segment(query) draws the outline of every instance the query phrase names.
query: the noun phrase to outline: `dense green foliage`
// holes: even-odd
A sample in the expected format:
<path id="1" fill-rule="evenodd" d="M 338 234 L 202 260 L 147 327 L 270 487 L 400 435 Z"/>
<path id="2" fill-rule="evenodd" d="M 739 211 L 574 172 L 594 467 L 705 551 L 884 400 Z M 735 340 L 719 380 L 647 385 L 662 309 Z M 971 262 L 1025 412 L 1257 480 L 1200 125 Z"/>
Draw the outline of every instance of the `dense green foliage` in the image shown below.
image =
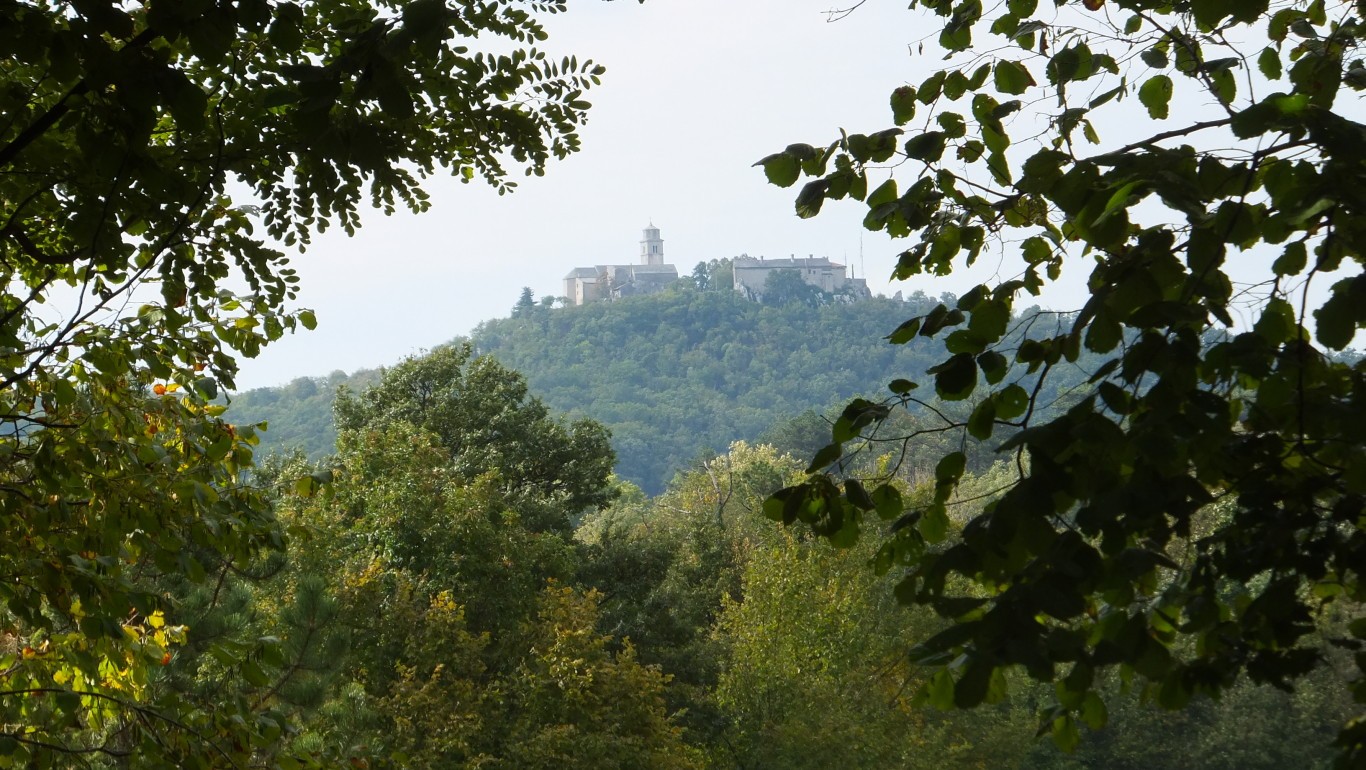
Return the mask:
<path id="1" fill-rule="evenodd" d="M 231 572 L 246 570 L 287 543 L 263 489 L 242 483 L 252 463 L 253 431 L 225 423 L 211 400 L 234 381 L 238 355 L 251 356 L 287 331 L 314 325 L 311 312 L 287 310 L 297 279 L 278 243 L 301 247 L 328 225 L 354 231 L 361 207 L 426 209 L 420 180 L 440 171 L 510 189 L 509 171 L 542 172 L 549 161 L 575 151 L 587 104 L 581 97 L 600 72 L 592 62 L 550 62 L 530 45 L 547 34 L 533 15 L 563 10 L 560 2 L 294 2 L 207 0 L 200 2 L 23 1 L 0 5 L 0 457 L 0 764 L 41 768 L 84 761 L 167 767 L 300 766 L 319 757 L 279 753 L 290 713 L 273 698 L 236 697 L 206 682 L 267 678 L 258 659 L 308 661 L 311 651 L 249 641 L 215 646 L 219 668 L 195 686 L 162 671 L 194 637 L 176 601 Z M 282 617 L 304 626 L 326 606 L 310 600 Z M 209 605 L 230 597 L 211 588 Z"/>
<path id="2" fill-rule="evenodd" d="M 508 318 L 483 322 L 468 339 L 474 349 L 520 371 L 547 406 L 599 422 L 611 431 L 618 476 L 657 494 L 680 468 L 737 440 L 762 440 L 790 452 L 807 455 L 828 442 L 829 424 L 821 415 L 842 399 L 879 392 L 892 374 L 923 373 L 932 363 L 925 343 L 897 348 L 879 336 L 895 329 L 902 315 L 935 304 L 919 292 L 906 301 L 879 298 L 853 303 L 841 302 L 758 304 L 729 291 L 698 291 L 682 287 L 663 294 L 570 308 L 529 307 Z M 245 425 L 268 421 L 263 450 L 298 449 L 317 460 L 330 452 L 332 391 L 340 385 L 362 393 L 379 374 L 363 370 L 349 377 L 304 378 L 278 388 L 260 388 L 233 395 L 231 417 Z M 1086 361 L 1060 368 L 1042 388 L 1040 400 L 1049 410 L 1066 403 L 1087 375 Z M 932 471 L 929 439 L 920 437 L 913 449 L 918 458 L 904 470 Z M 917 419 L 910 416 L 883 434 L 889 441 L 915 432 Z M 1035 319 L 1035 324 L 1059 325 L 1067 317 L 1051 314 Z M 990 462 L 985 453 L 975 453 L 970 463 Z"/>
<path id="3" fill-rule="evenodd" d="M 922 373 L 932 364 L 928 342 L 898 347 L 883 340 L 905 314 L 927 310 L 935 303 L 918 293 L 905 302 L 881 298 L 857 302 L 757 304 L 730 290 L 704 291 L 681 287 L 662 294 L 568 308 L 526 307 L 507 318 L 484 322 L 468 339 L 473 348 L 522 373 L 533 390 L 549 407 L 595 420 L 609 429 L 618 460 L 616 474 L 656 494 L 679 468 L 702 455 L 723 450 L 733 441 L 763 438 L 789 450 L 807 449 L 829 430 L 808 421 L 805 435 L 798 435 L 785 421 L 811 409 L 821 414 L 844 398 L 880 392 L 893 374 Z M 330 390 L 340 383 L 360 393 L 375 376 L 373 372 L 359 372 L 350 379 L 298 380 L 285 387 L 250 390 L 234 396 L 230 414 L 240 423 L 269 422 L 263 445 L 268 448 L 298 448 L 316 459 L 330 451 Z M 1047 382 L 1046 398 L 1055 399 L 1085 379 L 1085 370 L 1079 365 Z M 1057 324 L 1051 315 L 1042 323 Z"/>
<path id="4" fill-rule="evenodd" d="M 339 387 L 345 386 L 353 392 L 361 392 L 379 380 L 380 372 L 373 370 L 360 370 L 349 375 L 339 370 L 324 377 L 300 377 L 282 386 L 257 388 L 233 394 L 230 403 L 230 419 L 242 424 L 266 424 L 267 428 L 261 435 L 260 451 L 266 453 L 300 451 L 311 459 L 319 460 L 335 451 L 337 435 L 333 417 L 333 408 Z"/>
<path id="5" fill-rule="evenodd" d="M 353 434 L 397 423 L 408 424 L 433 436 L 449 454 L 451 469 L 470 481 L 488 474 L 506 499 L 518 503 L 525 526 L 536 531 L 568 531 L 571 520 L 605 505 L 612 498 L 605 484 L 614 458 L 602 425 L 583 419 L 566 425 L 551 419 L 539 399 L 529 397 L 524 379 L 488 357 L 473 358 L 469 345 L 442 348 L 422 358 L 406 361 L 386 371 L 380 382 L 357 396 L 342 392 L 334 407 L 338 429 Z M 548 506 L 552 511 L 532 518 L 530 509 Z"/>
<path id="6" fill-rule="evenodd" d="M 609 428 L 618 458 L 617 475 L 656 493 L 677 469 L 704 453 L 722 450 L 733 440 L 755 438 L 788 415 L 808 409 L 824 410 L 838 400 L 879 387 L 890 373 L 910 364 L 894 349 L 871 336 L 905 312 L 902 305 L 885 300 L 863 306 L 765 308 L 728 293 L 680 291 L 611 303 L 554 309 L 540 306 L 519 308 L 511 318 L 485 322 L 469 338 L 474 348 L 521 372 L 541 399 L 552 408 L 591 418 Z M 331 452 L 335 438 L 331 409 L 338 385 L 359 393 L 372 384 L 378 373 L 363 370 L 348 377 L 302 378 L 284 386 L 249 390 L 232 396 L 231 417 L 242 424 L 269 423 L 262 442 L 263 451 L 298 449 L 317 460 Z M 797 376 L 800 367 L 843 355 L 843 338 L 863 340 L 862 368 L 830 372 L 813 383 Z M 667 321 L 668 326 L 646 335 L 639 331 Z"/>
<path id="7" fill-rule="evenodd" d="M 881 539 L 877 568 L 900 575 L 898 597 L 954 620 L 952 628 L 916 646 L 915 660 L 952 666 L 926 692 L 934 702 L 963 709 L 999 699 L 1002 671 L 1020 671 L 1058 687 L 1043 724 L 1063 746 L 1075 744 L 1077 722 L 1104 723 L 1103 684 L 1114 671 L 1172 710 L 1227 692 L 1245 678 L 1289 690 L 1343 649 L 1354 653 L 1359 680 L 1339 694 L 1366 706 L 1366 362 L 1338 355 L 1366 328 L 1366 171 L 1359 94 L 1366 86 L 1360 43 L 1366 24 L 1364 3 L 1101 0 L 1074 2 L 921 0 L 948 63 L 922 82 L 897 88 L 890 96 L 891 127 L 869 133 L 842 132 L 832 143 L 793 145 L 760 161 L 769 180 L 786 188 L 806 176 L 795 203 L 798 216 L 815 216 L 827 200 L 860 201 L 866 226 L 912 242 L 899 257 L 896 276 L 943 275 L 988 255 L 1010 266 L 999 280 L 906 321 L 893 340 L 941 340 L 930 375 L 893 383 L 894 399 L 853 402 L 833 427 L 831 445 L 815 454 L 811 478 L 780 493 L 767 508 L 774 519 L 805 522 L 838 545 L 851 546 L 873 511 L 904 524 Z M 937 463 L 934 499 L 909 509 L 877 474 L 851 479 L 842 460 L 899 407 L 916 403 L 913 380 L 931 381 L 938 398 L 971 405 L 967 418 L 947 414 L 937 428 L 1009 453 L 1017 475 L 1000 496 L 952 538 L 945 509 L 964 476 L 965 453 L 951 450 Z M 1015 304 L 1067 271 L 1089 271 L 1083 308 L 1058 328 L 1009 333 Z M 1089 393 L 1066 411 L 1044 412 L 1036 387 L 1085 352 L 1095 356 Z M 1338 739 L 1343 766 L 1366 766 L 1366 717 L 1347 718 Z M 1351 621 L 1329 639 L 1315 630 L 1338 612 Z"/>
<path id="8" fill-rule="evenodd" d="M 532 14 L 561 11 L 561 2 L 209 2 L 193 3 L 20 2 L 0 6 L 0 252 L 0 489 L 0 766 L 548 768 L 853 767 L 1147 767 L 1182 760 L 1220 768 L 1324 764 L 1329 734 L 1348 718 L 1347 679 L 1362 665 L 1360 366 L 1322 357 L 1307 343 L 1308 276 L 1358 258 L 1359 128 L 1331 111 L 1339 85 L 1363 86 L 1350 17 L 1329 21 L 1322 4 L 1288 4 L 1271 22 L 1262 75 L 1288 79 L 1292 93 L 1236 105 L 1235 61 L 1201 56 L 1266 8 L 1205 0 L 1146 8 L 1131 24 L 1149 67 L 1168 67 L 1207 90 L 1229 115 L 1099 157 L 1076 157 L 1067 136 L 1086 116 L 1067 112 L 1052 125 L 1064 134 L 1012 183 L 1003 120 L 1017 109 L 977 98 L 972 140 L 964 117 L 943 113 L 904 153 L 933 165 L 950 140 L 986 172 L 867 193 L 867 167 L 899 151 L 891 133 L 846 136 L 825 152 L 798 145 L 764 162 L 775 182 L 813 174 L 798 211 L 813 214 L 825 197 L 869 198 L 871 226 L 926 233 L 901 269 L 944 271 L 960 249 L 977 250 L 988 227 L 1034 228 L 1025 280 L 951 301 L 837 303 L 791 284 L 763 307 L 724 291 L 726 262 L 708 263 L 669 296 L 561 311 L 521 298 L 512 319 L 486 325 L 472 342 L 399 364 L 336 402 L 337 441 L 322 464 L 281 456 L 252 471 L 256 432 L 212 402 L 245 356 L 313 317 L 284 310 L 295 283 L 285 257 L 252 230 L 301 246 L 325 226 L 357 227 L 359 205 L 426 207 L 418 179 L 440 168 L 507 188 L 505 163 L 540 174 L 549 158 L 571 152 L 597 67 L 516 48 L 545 36 Z M 893 381 L 893 402 L 857 401 L 835 425 L 836 441 L 808 470 L 878 478 L 878 487 L 823 476 L 763 501 L 803 475 L 791 456 L 728 439 L 763 431 L 804 446 L 813 417 L 776 418 L 873 388 L 892 367 L 933 376 L 943 402 L 913 399 L 911 381 Z M 1055 91 L 1119 67 L 1086 46 L 1088 33 L 1029 19 L 1036 4 L 1010 0 L 995 31 L 1048 59 Z M 1079 316 L 1012 324 L 1012 299 L 1079 243 L 1099 260 L 1093 301 Z M 1225 320 L 1231 288 L 1220 267 L 1225 244 L 1286 243 L 1252 332 L 1206 335 L 1207 317 Z M 986 86 L 1014 95 L 1034 86 L 1025 63 L 1005 61 L 895 95 L 894 116 Z M 1319 343 L 1341 349 L 1360 325 L 1360 275 L 1342 280 L 1316 314 Z M 481 353 L 516 349 L 537 360 L 546 398 L 568 376 L 574 417 L 555 418 L 518 375 Z M 1239 138 L 1276 140 L 1239 158 L 1159 149 L 1159 141 L 1226 126 Z M 582 416 L 612 409 L 620 448 L 663 493 L 654 498 L 612 480 L 607 431 Z M 1008 431 L 1019 451 L 1007 465 L 949 447 Z M 1131 227 L 1136 200 L 1155 192 L 1186 224 Z M 965 49 L 983 6 L 956 4 L 942 43 Z M 1137 89 L 1149 114 L 1165 118 L 1171 77 L 1159 74 Z M 953 359 L 925 369 L 930 336 L 965 323 L 948 337 Z M 759 512 L 811 522 L 825 540 L 770 527 Z M 1070 758 L 1027 739 L 1039 711 Z M 63 286 L 79 304 L 54 323 L 42 310 Z M 298 382 L 298 395 L 316 408 L 336 383 Z M 1096 371 L 1097 395 L 1062 387 L 1077 371 Z M 1362 725 L 1339 738 L 1347 763 L 1359 759 Z M 981 371 L 998 390 L 963 409 Z M 883 344 L 888 315 L 920 314 Z M 1079 355 L 1083 345 L 1117 364 L 1100 370 Z M 958 191 L 1017 184 L 995 200 Z M 1186 711 L 1157 716 L 1135 696 Z M 1127 95 L 1123 82 L 1086 108 Z M 699 446 L 721 453 L 689 466 Z"/>
<path id="9" fill-rule="evenodd" d="M 840 399 L 879 390 L 894 371 L 927 367 L 918 348 L 891 347 L 882 339 L 902 315 L 927 307 L 922 297 L 907 304 L 886 300 L 817 306 L 800 303 L 761 305 L 746 300 L 733 291 L 675 291 L 663 294 L 554 310 L 544 309 L 482 324 L 469 337 L 476 349 L 523 373 L 531 386 L 550 406 L 596 419 L 610 429 L 619 459 L 617 474 L 657 493 L 676 470 L 705 452 L 721 451 L 733 440 L 755 438 L 783 418 L 813 408 L 823 411 Z"/>
<path id="10" fill-rule="evenodd" d="M 1201 699 L 1185 712 L 1170 714 L 1113 679 L 1099 683 L 1110 700 L 1110 723 L 1103 731 L 1082 730 L 1072 756 L 1035 739 L 1039 709 L 1052 698 L 1053 688 L 1002 677 L 992 687 L 1010 689 L 1010 698 L 980 711 L 940 711 L 921 690 L 923 684 L 952 693 L 952 681 L 906 657 L 906 644 L 928 638 L 950 625 L 929 608 L 897 606 L 897 575 L 879 576 L 866 568 L 879 546 L 871 537 L 846 550 L 767 526 L 760 516 L 765 492 L 801 476 L 799 461 L 764 447 L 737 443 L 728 452 L 680 472 L 663 494 L 651 499 L 629 490 L 608 509 L 588 517 L 575 536 L 588 545 L 580 574 L 604 595 L 601 622 L 614 633 L 629 636 L 641 661 L 655 663 L 674 677 L 665 697 L 688 730 L 684 737 L 706 751 L 712 766 L 806 768 L 958 767 L 1033 770 L 1074 770 L 1081 767 L 1140 768 L 1184 766 L 1254 770 L 1327 767 L 1333 759 L 1332 736 L 1349 709 L 1340 694 L 1351 665 L 1341 654 L 1290 694 L 1243 681 L 1217 702 Z M 1008 465 L 966 476 L 950 506 L 952 528 L 976 514 L 1013 475 Z M 917 486 L 898 481 L 908 500 L 932 500 L 933 481 Z"/>
<path id="11" fill-rule="evenodd" d="M 322 468 L 289 457 L 266 464 L 260 484 L 277 490 L 276 513 L 296 538 L 289 552 L 215 568 L 212 582 L 168 581 L 182 616 L 197 630 L 165 668 L 173 686 L 274 713 L 298 730 L 283 738 L 284 756 L 348 757 L 353 765 L 423 768 L 543 767 L 699 768 L 704 767 L 862 768 L 943 766 L 1068 770 L 1078 766 L 1152 767 L 1198 757 L 1202 766 L 1269 770 L 1285 766 L 1289 745 L 1299 766 L 1324 766 L 1332 754 L 1327 742 L 1345 706 L 1335 697 L 1347 669 L 1322 670 L 1294 696 L 1242 684 L 1221 701 L 1172 718 L 1103 683 L 1112 700 L 1110 729 L 1082 736 L 1075 758 L 1032 740 L 1042 689 L 1014 682 L 1011 698 L 986 711 L 938 713 L 920 685 L 953 682 L 910 662 L 904 647 L 945 629 L 946 621 L 924 608 L 898 608 L 896 575 L 878 576 L 866 567 L 877 551 L 871 538 L 848 550 L 779 530 L 761 516 L 767 495 L 801 477 L 799 461 L 768 447 L 737 443 L 715 457 L 683 468 L 657 498 L 609 481 L 610 448 L 591 424 L 565 425 L 528 394 L 522 377 L 464 347 L 451 347 L 391 367 L 370 390 L 338 400 L 339 443 Z M 966 475 L 949 507 L 952 529 L 1000 493 L 1014 472 L 981 458 L 981 473 Z M 904 499 L 925 502 L 934 495 L 930 458 L 944 449 L 928 439 L 895 475 Z M 789 421 L 776 434 L 809 432 L 809 418 Z M 870 459 L 872 470 L 901 453 Z M 566 485 L 539 483 L 549 473 Z"/>
<path id="12" fill-rule="evenodd" d="M 580 558 L 568 535 L 570 519 L 606 505 L 611 454 L 601 431 L 586 423 L 565 427 L 527 396 L 521 378 L 486 359 L 472 361 L 465 350 L 447 349 L 393 367 L 364 395 L 339 401 L 340 444 L 328 470 L 298 477 L 301 481 L 279 507 L 285 520 L 312 533 L 296 550 L 288 571 L 253 589 L 263 607 L 273 595 L 296 593 L 304 575 L 320 582 L 336 597 L 340 622 L 350 640 L 345 653 L 334 658 L 326 695 L 307 713 L 300 745 L 314 747 L 345 740 L 335 747 L 414 768 L 551 767 L 692 768 L 697 761 L 664 710 L 662 673 L 637 662 L 630 647 L 609 648 L 610 639 L 596 632 L 599 595 L 573 586 Z M 563 479 L 563 484 L 542 483 L 544 473 Z M 321 488 L 310 482 L 321 476 L 329 481 Z"/>

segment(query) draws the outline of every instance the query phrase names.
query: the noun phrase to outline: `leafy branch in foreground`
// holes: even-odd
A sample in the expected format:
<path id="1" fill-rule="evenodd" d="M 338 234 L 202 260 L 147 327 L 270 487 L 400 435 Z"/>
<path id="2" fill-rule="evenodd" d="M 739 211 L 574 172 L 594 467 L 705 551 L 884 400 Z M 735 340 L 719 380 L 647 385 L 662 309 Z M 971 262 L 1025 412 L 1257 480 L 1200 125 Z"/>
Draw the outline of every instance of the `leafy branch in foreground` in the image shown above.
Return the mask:
<path id="1" fill-rule="evenodd" d="M 283 729 L 278 713 L 177 696 L 160 685 L 188 631 L 159 619 L 176 608 L 154 585 L 171 574 L 197 584 L 286 544 L 262 491 L 246 484 L 255 431 L 227 424 L 211 400 L 234 380 L 237 355 L 251 356 L 288 330 L 315 325 L 311 311 L 287 311 L 297 286 L 286 255 L 266 240 L 304 247 L 312 234 L 334 224 L 353 232 L 361 204 L 421 211 L 429 206 L 419 181 L 441 170 L 509 190 L 509 166 L 540 174 L 550 159 L 574 152 L 587 105 L 581 98 L 602 70 L 590 62 L 554 61 L 530 46 L 547 36 L 533 15 L 562 11 L 563 2 L 280 2 L 52 3 L 39 0 L 0 6 L 0 338 L 0 765 L 34 766 L 135 755 L 142 761 L 183 767 L 302 763 L 306 757 L 275 755 Z"/>
<path id="2" fill-rule="evenodd" d="M 1042 729 L 1063 746 L 1076 745 L 1079 721 L 1097 728 L 1106 721 L 1097 681 L 1114 668 L 1168 708 L 1183 708 L 1196 696 L 1217 697 L 1242 677 L 1288 690 L 1337 648 L 1366 670 L 1366 623 L 1361 565 L 1366 563 L 1366 366 L 1347 350 L 1366 323 L 1366 279 L 1361 270 L 1366 218 L 1366 128 L 1350 118 L 1366 79 L 1358 45 L 1366 10 L 1360 3 L 1095 0 L 1049 4 L 1012 0 L 985 11 L 980 0 L 912 2 L 935 14 L 949 64 L 919 84 L 901 86 L 889 98 L 895 126 L 868 134 L 845 133 L 826 147 L 796 144 L 759 162 L 771 182 L 786 187 L 807 176 L 796 198 L 797 214 L 814 217 L 826 201 L 852 198 L 866 205 L 865 227 L 915 241 L 899 256 L 895 276 L 945 275 L 985 255 L 1017 260 L 1018 273 L 908 321 L 890 339 L 939 338 L 947 357 L 931 371 L 938 397 L 971 405 L 970 418 L 953 426 L 967 439 L 989 442 L 1007 425 L 1012 433 L 995 448 L 1015 458 L 1017 480 L 950 539 L 946 511 L 966 466 L 962 452 L 947 453 L 938 464 L 933 501 L 907 515 L 895 488 L 824 472 L 909 399 L 915 383 L 898 380 L 888 401 L 853 403 L 833 427 L 833 443 L 817 455 L 807 482 L 781 491 L 765 508 L 777 520 L 806 523 L 838 544 L 850 544 L 870 512 L 905 521 L 883 541 L 876 565 L 901 571 L 901 601 L 931 606 L 954 625 L 914 649 L 917 661 L 945 666 L 922 689 L 922 699 L 963 709 L 1001 696 L 1004 671 L 1014 667 L 1057 686 Z M 1091 269 L 1084 304 L 1060 330 L 1007 335 L 1015 301 L 1084 264 Z M 1039 410 L 1039 385 L 1085 351 L 1102 356 L 1088 396 L 1059 415 Z M 1366 719 L 1346 723 L 1338 739 L 1343 767 L 1366 763 Z M 1315 629 L 1327 614 L 1345 615 L 1347 632 L 1325 640 Z M 1366 680 L 1358 679 L 1352 694 L 1366 704 Z M 1036 124 L 1046 130 L 1016 144 Z"/>

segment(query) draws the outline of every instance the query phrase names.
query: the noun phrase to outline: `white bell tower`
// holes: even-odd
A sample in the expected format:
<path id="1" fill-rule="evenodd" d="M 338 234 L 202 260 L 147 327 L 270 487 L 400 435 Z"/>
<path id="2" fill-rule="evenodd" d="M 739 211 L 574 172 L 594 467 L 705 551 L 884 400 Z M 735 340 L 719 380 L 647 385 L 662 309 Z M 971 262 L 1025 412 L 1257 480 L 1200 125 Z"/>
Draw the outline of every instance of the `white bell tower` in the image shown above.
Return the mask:
<path id="1" fill-rule="evenodd" d="M 650 265 L 664 265 L 663 248 L 663 241 L 660 236 L 660 230 L 651 223 L 643 232 L 643 238 L 640 243 L 641 247 L 641 264 Z"/>

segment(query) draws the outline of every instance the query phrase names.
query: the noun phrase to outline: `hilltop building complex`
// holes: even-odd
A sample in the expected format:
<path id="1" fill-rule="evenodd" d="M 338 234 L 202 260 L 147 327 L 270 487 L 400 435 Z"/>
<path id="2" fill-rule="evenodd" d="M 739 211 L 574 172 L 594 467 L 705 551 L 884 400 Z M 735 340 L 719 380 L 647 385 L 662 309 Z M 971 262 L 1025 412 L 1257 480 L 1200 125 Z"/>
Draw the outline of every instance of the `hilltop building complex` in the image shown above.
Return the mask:
<path id="1" fill-rule="evenodd" d="M 659 229 L 651 223 L 643 232 L 639 264 L 615 265 L 602 265 L 575 268 L 565 278 L 565 296 L 571 305 L 581 305 L 592 301 L 655 293 L 678 279 L 678 272 L 674 265 L 664 263 L 663 241 Z"/>
<path id="2" fill-rule="evenodd" d="M 663 240 L 660 236 L 660 230 L 651 223 L 644 231 L 640 246 L 640 260 L 638 264 L 615 265 L 608 264 L 574 268 L 564 279 L 564 296 L 570 305 L 582 305 L 590 302 L 659 292 L 679 278 L 676 266 L 664 262 Z M 865 278 L 848 278 L 846 266 L 822 257 L 771 259 L 741 255 L 733 259 L 733 287 L 751 300 L 761 301 L 769 276 L 778 271 L 795 271 L 804 282 L 828 294 L 846 296 L 859 299 L 871 297 Z"/>
<path id="3" fill-rule="evenodd" d="M 865 278 L 848 278 L 846 265 L 835 263 L 824 257 L 773 259 L 758 258 L 741 255 L 733 259 L 734 288 L 748 298 L 757 301 L 762 301 L 764 290 L 770 275 L 780 270 L 795 270 L 805 283 L 833 295 L 845 294 L 860 299 L 871 297 Z"/>

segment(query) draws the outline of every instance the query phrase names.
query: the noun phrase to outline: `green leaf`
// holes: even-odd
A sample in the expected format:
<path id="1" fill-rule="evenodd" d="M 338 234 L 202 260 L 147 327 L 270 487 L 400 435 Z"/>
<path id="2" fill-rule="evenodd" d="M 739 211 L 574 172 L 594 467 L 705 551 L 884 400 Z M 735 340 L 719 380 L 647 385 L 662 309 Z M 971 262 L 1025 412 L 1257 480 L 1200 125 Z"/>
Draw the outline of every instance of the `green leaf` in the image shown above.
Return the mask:
<path id="1" fill-rule="evenodd" d="M 1319 54 L 1309 54 L 1299 59 L 1290 69 L 1289 78 L 1298 93 L 1307 95 L 1311 104 L 1326 109 L 1332 108 L 1342 80 L 1342 69 L 1337 59 Z"/>
<path id="2" fill-rule="evenodd" d="M 1147 108 L 1150 116 L 1155 119 L 1167 119 L 1169 112 L 1169 103 L 1173 93 L 1173 84 L 1170 78 L 1165 75 L 1156 75 L 1143 83 L 1140 88 L 1139 93 L 1140 102 Z"/>
<path id="3" fill-rule="evenodd" d="M 889 484 L 884 483 L 875 488 L 871 494 L 874 506 L 880 518 L 886 521 L 895 520 L 905 512 L 905 505 L 901 494 L 897 488 Z"/>
<path id="4" fill-rule="evenodd" d="M 910 341 L 920 332 L 922 319 L 918 318 L 913 318 L 901 324 L 887 339 L 893 344 L 904 344 Z"/>
<path id="5" fill-rule="evenodd" d="M 1302 240 L 1287 245 L 1285 249 L 1273 264 L 1272 268 L 1276 275 L 1283 277 L 1297 275 L 1301 273 L 1307 265 L 1307 250 Z"/>
<path id="6" fill-rule="evenodd" d="M 915 106 L 917 99 L 917 93 L 915 88 L 911 86 L 902 86 L 893 91 L 890 99 L 890 103 L 896 126 L 902 126 L 909 122 L 915 115 Z"/>
<path id="7" fill-rule="evenodd" d="M 1009 370 L 1009 361 L 1005 356 L 994 350 L 988 350 L 977 355 L 977 364 L 988 384 L 997 384 L 1002 380 Z"/>
<path id="8" fill-rule="evenodd" d="M 925 701 L 932 707 L 942 711 L 951 710 L 954 706 L 954 681 L 951 674 L 946 670 L 940 670 L 933 675 L 923 687 Z"/>
<path id="9" fill-rule="evenodd" d="M 943 70 L 939 70 L 926 79 L 919 87 L 916 94 L 917 99 L 924 105 L 928 105 L 935 101 L 941 94 L 944 82 L 947 76 L 947 72 Z"/>
<path id="10" fill-rule="evenodd" d="M 905 153 L 911 158 L 929 163 L 937 161 L 941 158 L 945 147 L 946 134 L 941 131 L 931 131 L 913 137 L 906 141 Z"/>
<path id="11" fill-rule="evenodd" d="M 816 453 L 806 471 L 807 474 L 813 474 L 821 471 L 833 463 L 839 460 L 843 453 L 843 446 L 839 443 L 832 443 L 825 446 Z"/>
<path id="12" fill-rule="evenodd" d="M 1010 420 L 1020 416 L 1026 411 L 1030 398 L 1028 392 L 1018 384 L 1011 384 L 996 394 L 997 414 L 998 418 L 1004 420 Z"/>
<path id="13" fill-rule="evenodd" d="M 961 709 L 970 709 L 983 702 L 995 667 L 972 655 L 968 661 L 966 669 L 954 688 L 954 706 Z"/>
<path id="14" fill-rule="evenodd" d="M 270 680 L 260 665 L 253 661 L 249 660 L 243 662 L 240 668 L 244 679 L 253 686 L 260 687 L 264 687 L 268 685 Z"/>
<path id="15" fill-rule="evenodd" d="M 906 379 L 895 379 L 889 383 L 889 390 L 897 395 L 906 395 L 919 386 L 915 383 Z"/>
<path id="16" fill-rule="evenodd" d="M 947 536 L 950 523 L 944 505 L 940 504 L 928 506 L 917 523 L 917 528 L 927 543 L 933 544 L 943 542 Z"/>
<path id="17" fill-rule="evenodd" d="M 1191 4 L 1192 14 L 1199 25 L 1205 29 L 1215 29 L 1226 17 L 1232 13 L 1235 0 L 1203 0 Z"/>
<path id="18" fill-rule="evenodd" d="M 972 412 L 967 423 L 967 428 L 970 435 L 979 440 L 985 440 L 991 437 L 995 426 L 996 414 L 996 403 L 991 397 L 982 401 Z"/>
<path id="19" fill-rule="evenodd" d="M 1257 59 L 1258 67 L 1263 76 L 1270 80 L 1279 80 L 1283 75 L 1282 65 L 1279 53 L 1273 46 L 1267 46 L 1262 50 Z"/>
<path id="20" fill-rule="evenodd" d="M 1332 288 L 1331 296 L 1314 314 L 1316 322 L 1316 339 L 1330 349 L 1341 350 L 1350 345 L 1359 328 L 1366 324 L 1366 275 L 1338 281 Z"/>
<path id="21" fill-rule="evenodd" d="M 967 127 L 965 121 L 961 114 L 950 112 L 944 112 L 937 116 L 936 121 L 944 130 L 946 137 L 951 139 L 964 137 L 967 133 Z"/>
<path id="22" fill-rule="evenodd" d="M 1237 90 L 1237 82 L 1233 72 L 1229 70 L 1220 70 L 1211 74 L 1210 78 L 1213 92 L 1219 100 L 1225 104 L 1231 104 L 1236 96 Z"/>
<path id="23" fill-rule="evenodd" d="M 797 159 L 785 153 L 775 153 L 759 161 L 754 165 L 761 165 L 769 182 L 780 187 L 789 187 L 796 182 L 800 175 L 800 165 Z"/>
<path id="24" fill-rule="evenodd" d="M 978 368 L 972 353 L 961 353 L 954 356 L 947 361 L 929 369 L 928 373 L 935 375 L 936 393 L 945 400 L 950 401 L 964 400 L 976 388 Z"/>
<path id="25" fill-rule="evenodd" d="M 871 209 L 875 209 L 881 206 L 891 203 L 897 199 L 898 195 L 898 187 L 895 179 L 888 179 L 874 190 L 871 194 L 867 196 L 866 205 Z"/>
<path id="26" fill-rule="evenodd" d="M 996 63 L 994 71 L 994 82 L 996 90 L 1001 93 L 1015 95 L 1021 95 L 1037 83 L 1033 77 L 1023 65 L 1013 61 L 1003 60 Z"/>
<path id="27" fill-rule="evenodd" d="M 935 470 L 936 484 L 943 485 L 956 483 L 966 471 L 966 456 L 961 450 L 945 455 L 937 464 Z"/>
<path id="28" fill-rule="evenodd" d="M 816 216 L 821 209 L 825 198 L 825 192 L 829 182 L 825 179 L 817 179 L 807 183 L 798 194 L 795 204 L 796 213 L 802 218 L 810 218 Z"/>
<path id="29" fill-rule="evenodd" d="M 1054 719 L 1051 725 L 1051 737 L 1055 744 L 1063 751 L 1069 753 L 1074 752 L 1080 742 L 1080 734 L 1074 719 L 1069 715 L 1065 714 Z"/>
<path id="30" fill-rule="evenodd" d="M 312 497 L 318 491 L 318 485 L 315 479 L 307 475 L 298 478 L 294 483 L 293 490 L 296 495 L 303 497 Z"/>
<path id="31" fill-rule="evenodd" d="M 1140 59 L 1146 64 L 1154 69 L 1164 69 L 1169 65 L 1170 61 L 1166 52 L 1161 47 L 1153 47 L 1147 49 L 1140 54 Z"/>
<path id="32" fill-rule="evenodd" d="M 1093 110 L 1109 102 L 1127 90 L 1127 83 L 1122 80 L 1120 85 L 1101 94 L 1090 101 L 1088 105 L 1088 109 Z"/>
<path id="33" fill-rule="evenodd" d="M 862 483 L 855 479 L 850 479 L 845 481 L 845 495 L 847 500 L 857 508 L 864 511 L 870 511 L 876 509 L 876 504 L 865 488 Z"/>
<path id="34" fill-rule="evenodd" d="M 196 380 L 194 384 L 195 389 L 204 395 L 208 399 L 212 400 L 218 398 L 218 383 L 213 377 L 203 377 Z"/>

